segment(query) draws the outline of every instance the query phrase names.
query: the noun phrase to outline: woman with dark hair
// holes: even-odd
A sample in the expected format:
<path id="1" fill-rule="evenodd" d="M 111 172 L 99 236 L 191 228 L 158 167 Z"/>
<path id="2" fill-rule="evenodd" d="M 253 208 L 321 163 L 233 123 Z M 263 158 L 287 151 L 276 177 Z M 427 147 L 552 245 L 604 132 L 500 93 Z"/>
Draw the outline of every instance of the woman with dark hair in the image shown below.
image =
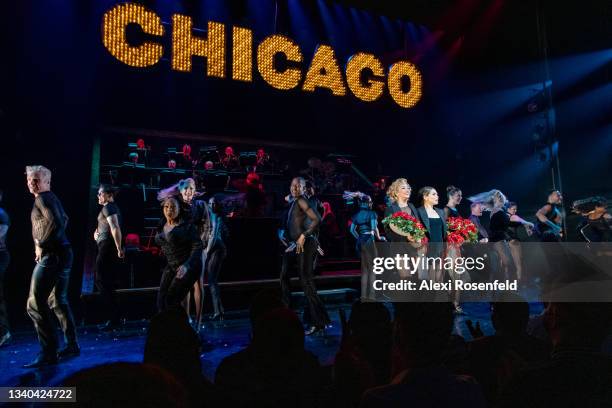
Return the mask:
<path id="1" fill-rule="evenodd" d="M 428 240 L 427 257 L 441 257 L 444 249 L 444 242 L 446 241 L 447 231 L 446 217 L 444 211 L 436 207 L 439 201 L 439 196 L 434 187 L 426 186 L 419 190 L 418 195 L 421 198 L 422 204 L 417 210 L 418 216 L 425 229 Z M 441 268 L 434 268 L 433 275 L 433 279 L 437 282 L 443 281 L 444 270 Z"/>
<path id="2" fill-rule="evenodd" d="M 155 238 L 156 243 L 161 247 L 167 262 L 162 274 L 157 301 L 159 311 L 165 310 L 169 307 L 180 306 L 183 300 L 200 277 L 202 269 L 202 242 L 197 232 L 195 225 L 189 222 L 189 215 L 180 205 L 177 198 L 169 197 L 163 200 L 162 205 L 165 222 Z"/>
<path id="3" fill-rule="evenodd" d="M 454 186 L 449 186 L 446 188 L 447 196 L 447 203 L 445 207 L 444 206 L 444 211 L 446 218 L 453 217 L 460 217 L 457 207 L 460 203 L 462 199 L 462 191 L 458 188 Z"/>
<path id="4" fill-rule="evenodd" d="M 100 184 L 98 191 L 98 204 L 103 206 L 97 218 L 97 226 L 93 237 L 97 244 L 97 253 L 95 267 L 95 286 L 103 301 L 103 310 L 106 314 L 108 320 L 99 328 L 104 331 L 113 329 L 119 326 L 120 317 L 118 311 L 118 304 L 115 294 L 115 277 L 119 259 L 125 258 L 122 243 L 122 233 L 121 229 L 122 221 L 121 213 L 115 202 L 117 191 L 113 186 L 106 184 Z"/>
<path id="5" fill-rule="evenodd" d="M 204 289 L 205 269 L 208 251 L 210 247 L 212 230 L 210 209 L 205 201 L 200 199 L 202 193 L 197 192 L 195 180 L 191 178 L 186 178 L 158 193 L 158 200 L 162 201 L 169 197 L 175 197 L 178 201 L 189 222 L 195 226 L 202 242 L 201 264 L 202 268 L 199 279 L 195 283 L 193 289 L 193 293 L 195 308 L 195 319 L 194 326 L 199 330 L 201 325 L 204 307 Z M 187 295 L 185 301 L 185 306 L 188 316 L 190 308 L 190 291 Z"/>

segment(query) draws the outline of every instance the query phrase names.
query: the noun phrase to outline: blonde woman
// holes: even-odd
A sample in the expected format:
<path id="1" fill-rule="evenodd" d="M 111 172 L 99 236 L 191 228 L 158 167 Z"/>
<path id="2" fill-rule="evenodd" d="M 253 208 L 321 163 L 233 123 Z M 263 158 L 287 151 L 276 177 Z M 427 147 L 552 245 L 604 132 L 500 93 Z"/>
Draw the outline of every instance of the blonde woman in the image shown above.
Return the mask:
<path id="1" fill-rule="evenodd" d="M 405 178 L 398 178 L 390 185 L 387 191 L 387 195 L 389 202 L 384 215 L 386 217 L 398 212 L 403 212 L 416 218 L 418 218 L 418 214 L 415 206 L 409 202 L 412 190 L 410 185 Z M 385 226 L 385 231 L 388 242 L 406 242 L 407 238 L 394 232 L 387 226 Z"/>
<path id="2" fill-rule="evenodd" d="M 510 238 L 508 231 L 510 227 L 510 216 L 505 209 L 508 201 L 505 195 L 500 190 L 494 189 L 493 190 L 475 195 L 468 199 L 472 202 L 478 202 L 482 204 L 485 209 L 491 212 L 489 227 L 490 232 L 489 237 L 489 242 L 493 242 L 495 250 L 500 260 L 499 265 L 505 279 L 511 279 L 511 271 L 514 265 L 508 242 Z"/>

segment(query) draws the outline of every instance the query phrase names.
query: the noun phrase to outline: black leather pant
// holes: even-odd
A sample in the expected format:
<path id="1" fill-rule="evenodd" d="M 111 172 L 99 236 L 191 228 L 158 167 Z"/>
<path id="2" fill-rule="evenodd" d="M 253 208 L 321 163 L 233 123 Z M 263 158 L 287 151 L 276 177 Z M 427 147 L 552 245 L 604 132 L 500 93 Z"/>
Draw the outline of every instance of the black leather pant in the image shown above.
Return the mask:
<path id="1" fill-rule="evenodd" d="M 68 292 L 69 280 L 73 259 L 73 254 L 70 246 L 64 246 L 52 252 L 45 252 L 33 271 L 27 305 L 27 311 L 35 326 L 42 352 L 46 354 L 52 354 L 56 352 L 58 347 L 58 341 L 51 311 L 52 310 L 57 318 L 63 331 L 65 343 L 69 345 L 77 345 L 77 339 L 75 322 L 68 301 Z"/>
<path id="2" fill-rule="evenodd" d="M 210 249 L 207 256 L 206 268 L 208 284 L 210 289 L 213 308 L 215 314 L 222 313 L 224 312 L 221 300 L 218 282 L 219 275 L 222 265 L 227 253 L 225 245 L 216 245 Z"/>
<path id="3" fill-rule="evenodd" d="M 318 244 L 312 236 L 306 239 L 303 252 L 299 254 L 291 253 L 284 253 L 280 276 L 280 281 L 283 301 L 286 305 L 290 306 L 290 280 L 288 271 L 290 260 L 296 259 L 306 304 L 304 310 L 304 323 L 317 326 L 322 326 L 330 322 L 327 312 L 323 303 L 317 292 L 313 279 L 313 266 Z"/>
<path id="4" fill-rule="evenodd" d="M 117 255 L 117 250 L 114 241 L 111 239 L 101 241 L 97 243 L 98 249 L 95 266 L 95 287 L 102 299 L 102 308 L 105 315 L 105 319 L 109 320 L 114 324 L 119 324 L 119 308 L 115 290 L 115 278 L 119 259 Z"/>

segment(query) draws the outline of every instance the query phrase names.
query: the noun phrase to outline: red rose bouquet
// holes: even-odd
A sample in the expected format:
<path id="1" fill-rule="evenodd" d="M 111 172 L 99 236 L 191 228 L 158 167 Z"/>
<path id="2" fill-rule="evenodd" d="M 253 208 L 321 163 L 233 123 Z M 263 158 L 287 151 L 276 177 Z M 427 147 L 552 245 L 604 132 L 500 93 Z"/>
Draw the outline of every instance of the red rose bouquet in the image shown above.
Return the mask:
<path id="1" fill-rule="evenodd" d="M 449 217 L 447 221 L 448 232 L 447 241 L 453 244 L 461 244 L 465 242 L 478 242 L 478 231 L 476 226 L 469 219 L 465 219 L 460 217 Z"/>
<path id="2" fill-rule="evenodd" d="M 407 237 L 411 242 L 423 243 L 427 242 L 426 232 L 424 227 L 415 217 L 400 211 L 398 211 L 387 217 L 382 220 L 383 224 L 388 226 L 391 230 L 399 235 Z"/>

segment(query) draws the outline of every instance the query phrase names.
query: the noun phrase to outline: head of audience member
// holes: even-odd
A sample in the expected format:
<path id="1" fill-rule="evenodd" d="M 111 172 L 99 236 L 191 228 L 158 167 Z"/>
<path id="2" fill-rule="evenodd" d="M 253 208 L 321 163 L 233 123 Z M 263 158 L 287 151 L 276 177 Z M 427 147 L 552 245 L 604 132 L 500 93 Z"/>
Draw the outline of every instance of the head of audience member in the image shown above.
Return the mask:
<path id="1" fill-rule="evenodd" d="M 506 336 L 519 336 L 525 334 L 529 320 L 529 305 L 523 298 L 516 294 L 505 294 L 501 300 L 491 303 L 491 317 L 492 323 L 497 335 Z"/>
<path id="2" fill-rule="evenodd" d="M 186 385 L 202 379 L 200 357 L 200 344 L 198 336 L 189 324 L 185 310 L 179 307 L 172 307 L 154 316 L 151 320 L 145 345 L 144 356 L 144 363 L 154 364 L 165 369 Z"/>
<path id="3" fill-rule="evenodd" d="M 89 368 L 78 372 L 63 380 L 62 386 L 69 387 L 77 387 L 77 400 L 80 406 L 97 407 L 102 408 L 124 406 L 163 408 L 168 407 L 185 407 L 189 405 L 188 395 L 186 389 L 172 374 L 157 366 L 138 363 L 119 362 Z"/>
<path id="4" fill-rule="evenodd" d="M 388 310 L 382 303 L 376 302 L 362 302 L 358 300 L 352 305 L 351 314 L 348 323 L 349 332 L 356 345 L 369 359 L 390 358 L 391 334 L 392 330 L 390 314 Z"/>
<path id="5" fill-rule="evenodd" d="M 390 201 L 394 203 L 403 202 L 408 202 L 412 191 L 411 187 L 405 178 L 398 178 L 392 182 L 387 191 L 387 195 Z"/>
<path id="6" fill-rule="evenodd" d="M 462 191 L 458 188 L 456 187 L 451 185 L 446 188 L 448 204 L 451 208 L 460 204 L 462 199 Z"/>
<path id="7" fill-rule="evenodd" d="M 596 349 L 600 349 L 603 342 L 612 329 L 612 303 L 605 303 L 552 302 L 547 304 L 544 314 L 544 324 L 549 334 L 553 347 L 568 346 L 572 347 L 576 346 Z"/>
<path id="8" fill-rule="evenodd" d="M 298 354 L 304 351 L 304 332 L 302 324 L 295 312 L 284 306 L 268 311 L 259 316 L 255 321 L 253 327 L 253 335 L 252 346 L 255 353 L 258 357 L 275 356 L 275 358 Z"/>
<path id="9" fill-rule="evenodd" d="M 471 214 L 478 217 L 482 216 L 483 212 L 483 207 L 481 203 L 477 202 L 474 202 L 470 204 Z"/>
<path id="10" fill-rule="evenodd" d="M 439 200 L 439 196 L 435 188 L 429 186 L 425 186 L 420 189 L 418 193 L 419 198 L 422 200 L 422 205 L 426 207 L 430 206 L 431 207 L 438 205 Z"/>
<path id="11" fill-rule="evenodd" d="M 282 302 L 280 291 L 276 289 L 265 289 L 257 293 L 252 300 L 249 309 L 249 314 L 252 330 L 254 327 L 255 321 L 264 314 L 270 311 L 287 305 Z"/>
<path id="12" fill-rule="evenodd" d="M 452 304 L 447 302 L 409 302 L 397 304 L 393 332 L 393 354 L 398 360 L 393 363 L 398 365 L 395 371 L 399 368 L 413 368 L 439 364 L 441 356 L 447 345 L 450 337 L 454 319 Z"/>
<path id="13" fill-rule="evenodd" d="M 26 173 L 27 185 L 30 193 L 36 196 L 41 193 L 51 190 L 51 177 L 52 173 L 49 169 L 41 165 L 26 166 Z"/>

